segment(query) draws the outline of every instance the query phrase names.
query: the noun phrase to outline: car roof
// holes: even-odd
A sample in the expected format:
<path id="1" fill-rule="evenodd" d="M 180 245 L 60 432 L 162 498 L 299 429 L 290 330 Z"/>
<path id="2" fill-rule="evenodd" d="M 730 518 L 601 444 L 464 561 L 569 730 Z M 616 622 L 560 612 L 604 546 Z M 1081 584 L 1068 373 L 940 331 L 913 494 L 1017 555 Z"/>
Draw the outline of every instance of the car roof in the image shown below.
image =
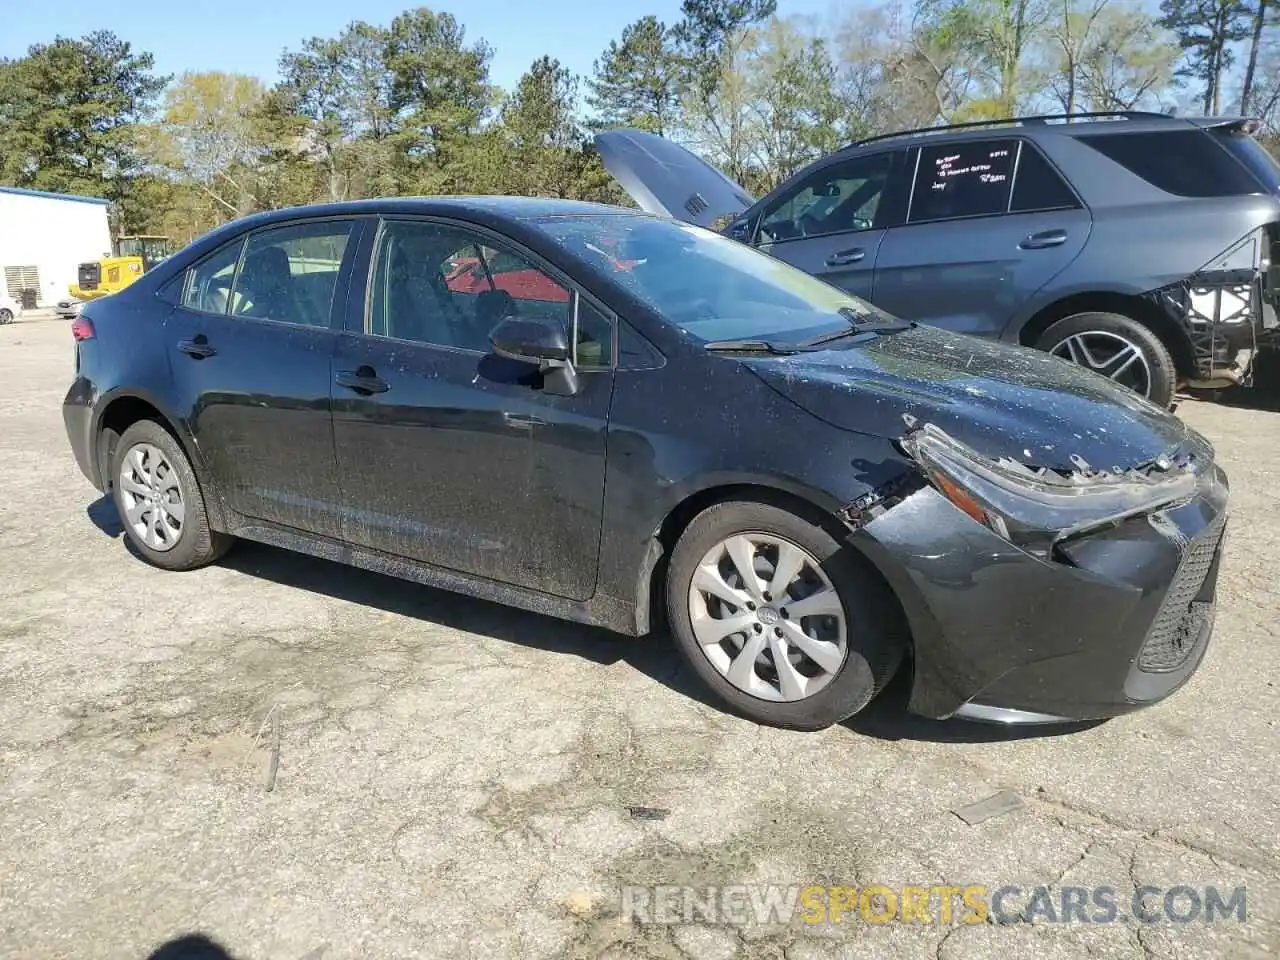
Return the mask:
<path id="1" fill-rule="evenodd" d="M 1061 115 L 1031 116 L 908 130 L 869 138 L 851 143 L 822 159 L 875 149 L 914 146 L 924 143 L 960 142 L 969 140 L 990 139 L 994 136 L 1020 136 L 1035 139 L 1045 136 L 1078 136 L 1082 134 L 1114 133 L 1119 134 L 1142 131 L 1189 129 L 1243 124 L 1249 121 L 1244 117 L 1185 117 L 1137 111 L 1092 115 L 1084 114 L 1068 117 Z"/>
<path id="2" fill-rule="evenodd" d="M 525 221 L 560 216 L 623 215 L 645 215 L 640 211 L 606 204 L 554 198 L 484 195 L 480 196 L 429 196 L 384 198 L 312 204 L 263 212 L 238 219 L 226 225 L 241 230 L 304 217 L 411 214 L 420 215 L 479 215 L 485 219 L 494 218 Z"/>

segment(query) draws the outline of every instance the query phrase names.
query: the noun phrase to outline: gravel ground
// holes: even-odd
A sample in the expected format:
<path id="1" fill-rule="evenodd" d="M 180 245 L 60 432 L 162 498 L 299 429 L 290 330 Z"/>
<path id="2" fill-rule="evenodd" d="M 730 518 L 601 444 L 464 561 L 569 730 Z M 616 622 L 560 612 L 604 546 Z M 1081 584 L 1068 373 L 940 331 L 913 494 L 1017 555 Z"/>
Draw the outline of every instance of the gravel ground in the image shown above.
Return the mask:
<path id="1" fill-rule="evenodd" d="M 899 683 L 863 717 L 816 735 L 759 728 L 707 705 L 664 637 L 636 641 L 245 543 L 212 569 L 173 575 L 146 566 L 126 550 L 115 513 L 76 470 L 58 409 L 71 374 L 72 344 L 64 322 L 17 322 L 0 334 L 0 521 L 0 955 L 142 958 L 170 939 L 200 930 L 237 958 L 440 957 L 933 957 L 1265 957 L 1280 950 L 1280 764 L 1276 763 L 1280 598 L 1274 567 L 1280 530 L 1280 413 L 1248 407 L 1267 398 L 1184 404 L 1179 413 L 1214 441 L 1234 488 L 1215 639 L 1200 673 L 1178 695 L 1148 711 L 1093 727 L 1023 733 L 906 715 Z M 622 885 L 655 884 L 923 884 L 1116 887 L 1122 908 L 1138 885 L 1247 887 L 1247 922 L 889 924 L 725 923 L 678 925 L 632 923 L 619 916 Z M 1006 789 L 1021 796 L 1022 808 L 972 826 L 951 812 Z M 636 818 L 634 806 L 658 808 L 654 819 Z"/>

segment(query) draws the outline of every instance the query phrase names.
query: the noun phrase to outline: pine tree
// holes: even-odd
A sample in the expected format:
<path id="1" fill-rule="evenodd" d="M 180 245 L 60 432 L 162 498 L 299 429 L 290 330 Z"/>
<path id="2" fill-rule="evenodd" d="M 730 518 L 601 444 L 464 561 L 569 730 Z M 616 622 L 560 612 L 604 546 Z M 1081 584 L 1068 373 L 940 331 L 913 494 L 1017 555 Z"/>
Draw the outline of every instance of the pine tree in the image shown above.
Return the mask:
<path id="1" fill-rule="evenodd" d="M 1250 9 L 1240 0 L 1163 0 L 1160 7 L 1162 15 L 1161 24 L 1174 32 L 1184 53 L 1185 62 L 1178 70 L 1179 75 L 1203 82 L 1203 110 L 1205 114 L 1216 114 L 1220 108 L 1222 78 L 1233 62 L 1233 45 L 1249 36 Z"/>
<path id="2" fill-rule="evenodd" d="M 587 101 L 596 114 L 593 126 L 601 129 L 620 126 L 638 127 L 660 135 L 671 133 L 679 103 L 678 66 L 671 30 L 651 14 L 627 26 L 619 39 L 612 41 L 594 65 Z"/>

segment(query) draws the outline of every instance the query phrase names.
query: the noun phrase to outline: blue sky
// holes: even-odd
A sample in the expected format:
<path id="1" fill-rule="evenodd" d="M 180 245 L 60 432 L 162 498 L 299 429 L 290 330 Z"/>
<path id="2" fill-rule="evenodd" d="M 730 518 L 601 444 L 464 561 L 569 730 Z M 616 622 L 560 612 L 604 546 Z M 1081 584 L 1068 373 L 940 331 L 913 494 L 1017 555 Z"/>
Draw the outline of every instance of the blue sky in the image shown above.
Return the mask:
<path id="1" fill-rule="evenodd" d="M 354 18 L 385 26 L 403 9 L 418 5 L 411 0 L 365 0 L 359 4 L 330 0 L 234 0 L 171 2 L 131 0 L 122 6 L 95 0 L 0 0 L 0 7 L 7 7 L 0 30 L 0 57 L 20 57 L 32 43 L 51 41 L 57 35 L 77 37 L 96 29 L 109 28 L 141 50 L 153 52 L 161 73 L 180 73 L 186 70 L 219 70 L 248 73 L 269 81 L 276 79 L 276 64 L 282 50 L 310 36 L 335 36 Z M 648 0 L 643 5 L 627 0 L 473 0 L 467 3 L 427 3 L 434 9 L 449 10 L 466 26 L 468 38 L 484 37 L 495 49 L 491 80 L 509 89 L 536 57 L 549 52 L 576 73 L 587 74 L 600 51 L 630 22 L 650 12 L 670 22 L 678 18 L 679 0 Z M 779 14 L 825 15 L 840 6 L 841 0 L 779 0 Z"/>

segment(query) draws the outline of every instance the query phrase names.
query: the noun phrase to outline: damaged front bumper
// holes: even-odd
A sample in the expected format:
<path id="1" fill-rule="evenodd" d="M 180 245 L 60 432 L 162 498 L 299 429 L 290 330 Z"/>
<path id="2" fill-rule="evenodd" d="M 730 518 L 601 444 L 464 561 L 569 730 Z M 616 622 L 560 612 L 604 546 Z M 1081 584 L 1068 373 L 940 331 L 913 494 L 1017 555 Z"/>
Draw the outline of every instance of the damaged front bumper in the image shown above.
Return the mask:
<path id="1" fill-rule="evenodd" d="M 1191 466 L 1196 480 L 1188 495 L 1149 512 L 1131 516 L 1056 543 L 1048 555 L 1027 550 L 980 523 L 931 485 L 920 486 L 891 506 L 865 514 L 852 539 L 883 573 L 901 602 L 913 635 L 914 673 L 910 708 L 934 719 L 961 716 L 994 721 L 1031 723 L 1104 718 L 1134 710 L 1170 695 L 1190 677 L 1202 659 L 1212 631 L 1215 588 L 1226 520 L 1227 478 L 1205 449 Z"/>

